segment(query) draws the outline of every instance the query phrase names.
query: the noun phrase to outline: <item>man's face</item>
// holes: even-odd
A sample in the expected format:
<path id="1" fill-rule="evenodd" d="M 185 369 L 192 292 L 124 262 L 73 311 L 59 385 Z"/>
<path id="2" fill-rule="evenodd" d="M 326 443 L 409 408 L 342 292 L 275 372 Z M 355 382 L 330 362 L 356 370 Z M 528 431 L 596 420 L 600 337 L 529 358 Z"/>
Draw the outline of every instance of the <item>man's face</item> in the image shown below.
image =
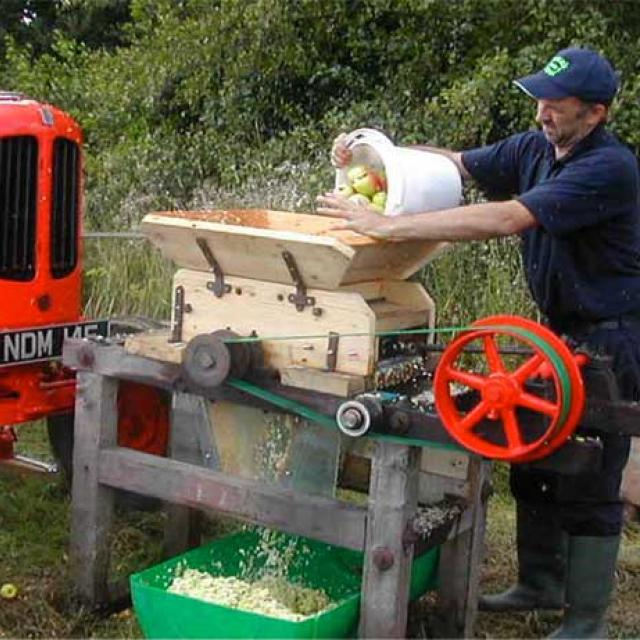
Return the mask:
<path id="1" fill-rule="evenodd" d="M 587 134 L 599 120 L 601 116 L 595 112 L 601 104 L 596 106 L 587 104 L 574 96 L 560 99 L 538 99 L 536 120 L 542 127 L 542 131 L 549 142 L 560 148 L 571 146 Z"/>

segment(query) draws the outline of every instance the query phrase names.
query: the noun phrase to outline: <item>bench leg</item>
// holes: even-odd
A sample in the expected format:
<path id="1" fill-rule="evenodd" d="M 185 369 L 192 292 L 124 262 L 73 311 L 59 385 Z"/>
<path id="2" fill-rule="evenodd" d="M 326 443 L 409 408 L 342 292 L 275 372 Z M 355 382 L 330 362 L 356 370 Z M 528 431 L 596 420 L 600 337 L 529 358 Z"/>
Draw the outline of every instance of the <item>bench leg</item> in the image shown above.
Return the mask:
<path id="1" fill-rule="evenodd" d="M 379 442 L 372 461 L 366 540 L 359 635 L 363 638 L 404 638 L 406 633 L 411 568 L 413 559 L 413 544 L 403 545 L 403 535 L 408 523 L 415 513 L 417 502 L 420 452 L 419 448 L 396 444 Z"/>

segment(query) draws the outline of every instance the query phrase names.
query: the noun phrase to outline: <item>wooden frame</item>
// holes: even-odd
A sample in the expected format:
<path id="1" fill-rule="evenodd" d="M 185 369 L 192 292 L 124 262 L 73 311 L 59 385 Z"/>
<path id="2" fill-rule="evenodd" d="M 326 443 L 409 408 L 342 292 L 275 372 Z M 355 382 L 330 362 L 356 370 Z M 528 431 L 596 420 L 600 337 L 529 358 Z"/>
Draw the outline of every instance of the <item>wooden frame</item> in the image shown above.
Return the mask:
<path id="1" fill-rule="evenodd" d="M 356 506 L 330 498 L 314 496 L 237 477 L 216 470 L 193 454 L 187 442 L 193 440 L 188 415 L 190 403 L 183 398 L 174 404 L 172 431 L 172 460 L 116 447 L 116 393 L 119 379 L 137 379 L 171 388 L 172 382 L 157 361 L 123 355 L 96 369 L 98 344 L 82 341 L 67 341 L 64 362 L 87 365 L 79 371 L 76 410 L 71 545 L 70 553 L 75 585 L 81 599 L 94 607 L 111 601 L 114 591 L 109 580 L 109 534 L 112 522 L 114 489 L 124 489 L 168 501 L 176 516 L 168 533 L 167 549 L 176 554 L 198 541 L 189 532 L 194 509 L 213 510 L 253 522 L 365 552 L 360 629 L 360 637 L 404 637 L 406 630 L 409 576 L 415 542 L 419 542 L 422 550 L 443 542 L 439 592 L 440 618 L 446 622 L 437 635 L 467 637 L 472 634 L 487 494 L 487 465 L 471 457 L 466 480 L 469 498 L 460 516 L 420 540 L 411 526 L 418 502 L 419 472 L 425 472 L 419 448 L 379 442 L 373 452 L 368 507 Z M 446 493 L 442 466 L 435 470 L 440 477 L 440 488 Z M 459 489 L 460 477 L 453 478 L 452 486 Z M 460 476 L 459 464 L 453 475 Z"/>

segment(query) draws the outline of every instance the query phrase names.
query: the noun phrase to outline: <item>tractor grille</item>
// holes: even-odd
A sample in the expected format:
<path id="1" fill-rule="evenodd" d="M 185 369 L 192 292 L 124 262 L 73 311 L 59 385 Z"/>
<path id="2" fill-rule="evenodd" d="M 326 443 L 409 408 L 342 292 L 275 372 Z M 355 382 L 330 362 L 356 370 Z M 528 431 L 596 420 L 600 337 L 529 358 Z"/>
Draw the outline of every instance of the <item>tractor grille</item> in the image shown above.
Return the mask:
<path id="1" fill-rule="evenodd" d="M 78 257 L 79 192 L 80 170 L 80 154 L 78 145 L 70 140 L 59 138 L 54 142 L 53 173 L 53 195 L 51 229 L 51 241 L 52 273 L 55 278 L 61 278 L 72 272 L 76 266 Z"/>
<path id="2" fill-rule="evenodd" d="M 35 273 L 35 239 L 36 225 L 38 145 L 35 137 L 31 136 L 0 137 L 0 278 L 15 280 L 28 280 L 33 278 Z"/>

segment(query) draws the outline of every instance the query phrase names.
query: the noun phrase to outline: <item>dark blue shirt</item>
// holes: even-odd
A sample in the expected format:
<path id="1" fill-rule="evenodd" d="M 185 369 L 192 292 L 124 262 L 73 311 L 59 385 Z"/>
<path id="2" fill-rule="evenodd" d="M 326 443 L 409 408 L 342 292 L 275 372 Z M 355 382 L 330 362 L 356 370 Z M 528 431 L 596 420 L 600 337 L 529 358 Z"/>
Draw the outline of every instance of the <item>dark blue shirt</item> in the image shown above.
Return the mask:
<path id="1" fill-rule="evenodd" d="M 568 326 L 631 314 L 640 316 L 640 215 L 638 162 L 632 152 L 601 125 L 561 159 L 555 161 L 554 148 L 539 130 L 515 135 L 489 146 L 464 152 L 462 157 L 464 165 L 475 180 L 492 196 L 516 197 L 536 218 L 538 225 L 522 234 L 522 256 L 529 287 L 538 306 L 554 328 L 561 330 Z"/>

